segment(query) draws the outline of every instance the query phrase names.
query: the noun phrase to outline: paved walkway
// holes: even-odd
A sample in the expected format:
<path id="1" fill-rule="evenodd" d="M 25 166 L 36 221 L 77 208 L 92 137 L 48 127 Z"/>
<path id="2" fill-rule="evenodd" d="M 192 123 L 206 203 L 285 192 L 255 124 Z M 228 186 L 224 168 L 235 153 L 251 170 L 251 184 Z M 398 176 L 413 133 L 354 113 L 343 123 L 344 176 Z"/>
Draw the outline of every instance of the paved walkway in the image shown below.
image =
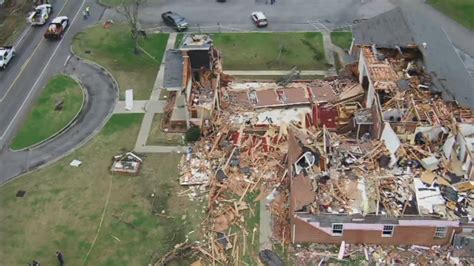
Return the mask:
<path id="1" fill-rule="evenodd" d="M 332 67 L 328 70 L 329 76 L 336 76 L 337 74 L 335 67 L 334 49 L 333 46 L 329 31 L 322 31 L 324 47 L 326 60 Z"/>
<path id="2" fill-rule="evenodd" d="M 272 250 L 272 244 L 271 240 L 272 234 L 272 230 L 273 226 L 272 225 L 271 212 L 266 206 L 269 202 L 266 198 L 260 201 L 260 212 L 259 233 L 259 238 L 260 250 L 267 249 Z"/>
<path id="3" fill-rule="evenodd" d="M 234 76 L 278 76 L 282 76 L 286 75 L 290 73 L 290 71 L 284 70 L 271 70 L 265 71 L 243 70 L 224 70 L 224 73 Z M 302 70 L 299 74 L 303 76 L 316 75 L 326 76 L 328 75 L 328 71 L 322 70 Z"/>
<path id="4" fill-rule="evenodd" d="M 180 152 L 184 150 L 184 147 L 176 146 L 147 146 L 146 143 L 149 136 L 152 125 L 154 115 L 157 113 L 162 113 L 163 109 L 166 105 L 166 101 L 159 100 L 160 93 L 163 88 L 163 81 L 165 65 L 164 64 L 165 57 L 164 56 L 158 72 L 150 98 L 148 102 L 144 107 L 145 114 L 142 122 L 136 143 L 134 151 L 142 153 L 157 153 Z M 174 48 L 175 43 L 177 34 L 175 33 L 170 33 L 167 43 L 166 50 Z"/>
<path id="5" fill-rule="evenodd" d="M 144 113 L 145 111 L 145 107 L 148 102 L 149 101 L 143 100 L 139 101 L 134 101 L 132 110 L 129 110 L 125 109 L 125 101 L 118 101 L 115 106 L 114 109 L 113 113 L 116 114 L 136 113 Z"/>

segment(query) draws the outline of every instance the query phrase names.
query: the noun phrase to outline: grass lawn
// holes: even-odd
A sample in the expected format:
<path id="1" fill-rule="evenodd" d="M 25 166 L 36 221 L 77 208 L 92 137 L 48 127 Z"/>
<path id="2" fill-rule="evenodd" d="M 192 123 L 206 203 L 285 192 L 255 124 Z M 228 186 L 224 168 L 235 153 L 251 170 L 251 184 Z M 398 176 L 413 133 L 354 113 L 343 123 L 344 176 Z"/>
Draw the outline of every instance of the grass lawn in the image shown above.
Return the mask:
<path id="1" fill-rule="evenodd" d="M 437 9 L 466 27 L 471 30 L 474 30 L 474 0 L 428 0 L 427 2 Z"/>
<path id="2" fill-rule="evenodd" d="M 331 39 L 334 45 L 335 45 L 347 51 L 349 50 L 352 42 L 352 33 L 350 32 L 331 32 Z"/>
<path id="3" fill-rule="evenodd" d="M 28 12 L 31 11 L 31 0 L 17 0 L 15 1 L 6 1 L 5 6 L 0 7 L 0 45 L 12 45 L 20 35 L 26 27 L 27 25 L 25 18 Z"/>
<path id="4" fill-rule="evenodd" d="M 151 93 L 166 46 L 168 34 L 154 34 L 148 35 L 148 38 L 140 40 L 140 45 L 149 55 L 143 52 L 136 54 L 134 52 L 134 46 L 128 28 L 124 25 L 119 25 L 115 24 L 109 29 L 105 29 L 100 25 L 90 28 L 74 37 L 73 50 L 80 56 L 98 63 L 108 69 L 114 77 L 118 80 L 120 88 L 120 99 L 124 99 L 125 90 L 130 89 L 134 89 L 134 99 L 139 100 L 148 100 Z"/>
<path id="5" fill-rule="evenodd" d="M 11 146 L 12 149 L 18 150 L 30 146 L 46 139 L 65 127 L 77 114 L 81 110 L 84 96 L 79 84 L 70 77 L 63 75 L 57 75 L 50 80 L 44 89 L 41 95 L 33 107 L 21 130 L 17 134 Z M 58 101 L 63 101 L 63 109 L 59 111 L 54 110 Z"/>
<path id="6" fill-rule="evenodd" d="M 0 260 L 2 265 L 25 265 L 33 259 L 38 260 L 43 265 L 56 265 L 55 251 L 61 250 L 68 265 L 90 265 L 148 265 L 153 258 L 160 257 L 173 248 L 175 244 L 183 242 L 190 231 L 196 231 L 189 235 L 190 242 L 200 238 L 198 226 L 202 218 L 202 203 L 189 201 L 187 197 L 177 197 L 177 192 L 183 190 L 176 181 L 179 157 L 175 154 L 157 155 L 146 155 L 140 175 L 134 177 L 111 175 L 108 170 L 112 156 L 132 149 L 144 114 L 123 114 L 113 116 L 101 133 L 82 148 L 54 164 L 19 178 L 0 188 L 0 237 L 2 244 L 0 251 Z M 77 169 L 68 165 L 74 159 L 82 160 L 83 164 Z M 18 190 L 27 191 L 24 197 L 14 197 Z M 86 257 L 99 229 L 95 244 L 85 262 Z M 180 265 L 189 265 L 189 258 L 184 258 Z"/>
<path id="7" fill-rule="evenodd" d="M 224 69 L 231 70 L 288 70 L 295 66 L 302 70 L 327 70 L 329 66 L 325 59 L 322 37 L 321 33 L 311 32 L 304 33 L 219 33 L 213 34 L 214 45 L 223 52 L 224 62 Z"/>
<path id="8" fill-rule="evenodd" d="M 260 249 L 259 240 L 260 206 L 260 202 L 255 200 L 258 195 L 258 192 L 249 193 L 245 198 L 244 201 L 248 203 L 251 210 L 246 210 L 245 217 L 245 221 L 243 227 L 247 230 L 248 234 L 245 239 L 246 241 L 245 250 L 245 255 L 243 255 L 244 246 L 242 242 L 243 242 L 243 235 L 239 235 L 240 241 L 239 249 L 242 253 L 241 260 L 248 265 L 256 265 L 259 260 L 258 254 Z M 254 242 L 252 244 L 252 239 L 254 228 L 255 232 Z M 237 228 L 235 231 L 236 232 L 240 231 Z"/>
<path id="9" fill-rule="evenodd" d="M 176 39 L 175 43 L 174 48 L 179 48 L 179 45 L 180 47 L 182 40 L 183 42 L 183 38 L 185 34 L 180 32 L 181 33 L 177 33 Z"/>
<path id="10" fill-rule="evenodd" d="M 183 141 L 182 136 L 184 136 L 184 134 L 180 133 L 166 133 L 162 131 L 160 127 L 163 115 L 158 113 L 154 115 L 152 125 L 149 136 L 147 140 L 147 145 L 183 145 Z"/>

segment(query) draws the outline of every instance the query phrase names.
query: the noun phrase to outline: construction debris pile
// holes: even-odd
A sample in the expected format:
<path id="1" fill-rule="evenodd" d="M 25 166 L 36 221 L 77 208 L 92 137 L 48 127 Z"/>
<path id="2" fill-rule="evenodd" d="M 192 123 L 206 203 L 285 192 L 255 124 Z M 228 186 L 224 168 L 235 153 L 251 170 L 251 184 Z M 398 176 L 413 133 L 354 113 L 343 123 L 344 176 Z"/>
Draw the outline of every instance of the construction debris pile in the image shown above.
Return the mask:
<path id="1" fill-rule="evenodd" d="M 212 110 L 207 117 L 200 117 L 204 137 L 183 155 L 180 165 L 180 185 L 189 186 L 189 197 L 193 201 L 208 191 L 208 217 L 202 224 L 208 239 L 196 248 L 208 262 L 226 264 L 238 261 L 249 252 L 249 238 L 254 245 L 257 228 L 246 228 L 246 220 L 254 215 L 255 202 L 267 198 L 273 218 L 273 237 L 282 244 L 294 242 L 289 223 L 292 216 L 316 217 L 330 215 L 363 217 L 368 216 L 401 217 L 410 216 L 427 217 L 449 221 L 464 219 L 470 220 L 474 198 L 474 117 L 470 110 L 443 100 L 440 94 L 430 91 L 430 78 L 425 74 L 418 50 L 376 49 L 370 46 L 361 48 L 367 64 L 366 72 L 370 79 L 362 77 L 362 84 L 348 79 L 305 82 L 290 82 L 283 84 L 254 82 L 238 84 L 232 82 L 232 78 L 223 74 L 220 87 L 206 82 L 215 82 L 211 72 L 202 70 L 199 76 L 203 79 L 194 83 L 191 96 L 191 108 L 205 105 L 205 110 Z M 446 264 L 455 260 L 445 248 L 434 247 L 387 248 L 347 245 L 337 254 L 300 249 L 296 256 L 300 264 L 334 258 L 338 260 L 360 253 L 367 261 L 376 263 L 405 264 L 416 261 Z"/>
<path id="2" fill-rule="evenodd" d="M 127 153 L 114 156 L 112 165 L 110 169 L 111 172 L 126 175 L 138 175 L 140 170 L 141 165 L 143 161 L 140 157 L 131 152 L 127 152 Z"/>
<path id="3" fill-rule="evenodd" d="M 414 265 L 414 261 L 421 265 L 472 265 L 472 259 L 461 259 L 450 255 L 452 251 L 452 247 L 443 247 L 439 246 L 427 247 L 414 245 L 410 246 L 383 246 L 377 245 L 373 246 L 349 244 L 342 243 L 339 248 L 334 245 L 313 244 L 305 248 L 298 245 L 292 251 L 295 255 L 295 265 L 311 265 L 315 264 L 322 265 L 326 263 L 355 263 L 359 264 L 361 261 L 365 261 L 370 265 L 374 264 L 389 265 Z"/>
<path id="4" fill-rule="evenodd" d="M 354 112 L 353 130 L 340 133 L 341 127 L 329 131 L 326 126 L 295 129 L 295 136 L 306 151 L 295 165 L 296 174 L 304 170 L 307 176 L 295 179 L 293 186 L 296 191 L 307 191 L 307 193 L 295 193 L 296 210 L 304 209 L 313 214 L 322 213 L 402 216 L 407 215 L 433 216 L 454 220 L 468 216 L 474 203 L 474 182 L 469 180 L 469 175 L 474 178 L 473 172 L 468 166 L 474 161 L 470 154 L 474 149 L 474 117 L 472 112 L 442 100 L 440 96 L 427 90 L 427 79 L 411 54 L 384 56 L 384 61 L 373 58 L 373 49 L 365 47 L 365 53 L 369 60 L 369 70 L 378 79 L 375 84 L 376 104 L 370 109 L 360 109 Z M 370 119 L 363 120 L 361 112 L 369 114 Z"/>
<path id="5" fill-rule="evenodd" d="M 208 217 L 202 225 L 208 233 L 209 245 L 200 247 L 199 251 L 206 255 L 207 259 L 221 263 L 227 263 L 232 260 L 249 253 L 250 245 L 258 244 L 258 228 L 245 228 L 246 220 L 255 215 L 255 207 L 259 208 L 257 202 L 271 194 L 286 175 L 285 156 L 287 152 L 286 133 L 281 131 L 276 127 L 269 127 L 265 132 L 257 132 L 247 131 L 243 125 L 239 129 L 233 130 L 228 120 L 224 120 L 216 117 L 214 125 L 217 129 L 197 143 L 183 157 L 180 165 L 181 175 L 180 181 L 181 185 L 209 188 L 208 199 Z"/>

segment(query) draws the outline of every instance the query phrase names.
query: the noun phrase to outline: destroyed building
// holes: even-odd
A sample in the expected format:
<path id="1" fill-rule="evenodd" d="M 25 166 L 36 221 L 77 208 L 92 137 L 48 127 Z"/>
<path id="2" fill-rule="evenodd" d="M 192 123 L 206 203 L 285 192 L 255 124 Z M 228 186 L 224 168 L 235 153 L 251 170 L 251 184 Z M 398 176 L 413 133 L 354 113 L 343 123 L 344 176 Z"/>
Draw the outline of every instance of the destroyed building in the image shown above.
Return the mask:
<path id="1" fill-rule="evenodd" d="M 290 211 L 292 242 L 340 243 L 393 244 L 414 244 L 427 246 L 449 244 L 456 232 L 470 231 L 473 224 L 470 217 L 473 183 L 473 148 L 472 144 L 474 116 L 470 110 L 459 106 L 454 102 L 445 101 L 439 93 L 430 91 L 432 83 L 428 75 L 424 72 L 423 57 L 417 47 L 399 49 L 379 48 L 373 45 L 359 45 L 360 58 L 356 68 L 356 74 L 365 92 L 364 99 L 352 118 L 353 129 L 343 132 L 338 128 L 327 127 L 323 120 L 312 129 L 292 127 L 289 131 L 288 168 L 290 179 Z"/>
<path id="2" fill-rule="evenodd" d="M 427 54 L 411 37 L 402 45 L 396 46 L 354 42 L 351 51 L 357 55 L 357 62 L 346 67 L 349 76 L 307 81 L 292 81 L 282 84 L 275 82 L 234 82 L 232 78 L 222 72 L 219 53 L 205 50 L 214 64 L 194 68 L 188 63 L 186 73 L 193 73 L 186 83 L 178 82 L 177 95 L 183 98 L 188 118 L 186 123 L 205 127 L 204 136 L 183 156 L 180 166 L 180 185 L 189 186 L 191 200 L 205 191 L 209 192 L 207 229 L 222 234 L 240 220 L 239 215 L 249 207 L 243 200 L 248 192 L 259 191 L 256 200 L 269 199 L 273 218 L 273 237 L 292 243 L 338 243 L 433 246 L 451 244 L 454 238 L 458 247 L 469 246 L 462 241 L 473 238 L 474 174 L 474 116 L 469 106 L 439 90 L 438 84 L 427 66 Z M 210 77 L 208 86 L 201 81 L 203 76 Z M 178 55 L 186 54 L 192 57 L 185 48 Z M 231 195 L 237 195 L 238 200 L 231 200 Z M 192 115 L 193 110 L 202 110 Z"/>
<path id="3" fill-rule="evenodd" d="M 166 51 L 165 56 L 165 67 L 163 85 L 166 90 L 170 92 L 170 97 L 168 105 L 165 109 L 165 119 L 170 128 L 188 128 L 192 126 L 203 126 L 204 121 L 210 118 L 214 109 L 217 99 L 217 90 L 219 86 L 221 69 L 220 54 L 218 50 L 214 49 L 212 39 L 207 35 L 199 35 L 192 34 L 185 35 L 179 48 Z"/>
<path id="4" fill-rule="evenodd" d="M 373 45 L 377 48 L 382 48 L 397 49 L 401 54 L 406 49 L 417 48 L 423 58 L 424 62 L 425 73 L 430 77 L 430 90 L 440 92 L 445 100 L 456 101 L 465 107 L 474 109 L 474 81 L 470 75 L 450 40 L 442 28 L 421 12 L 404 7 L 398 7 L 357 24 L 353 28 L 353 41 L 350 52 L 355 58 L 360 58 L 359 46 L 369 45 Z"/>

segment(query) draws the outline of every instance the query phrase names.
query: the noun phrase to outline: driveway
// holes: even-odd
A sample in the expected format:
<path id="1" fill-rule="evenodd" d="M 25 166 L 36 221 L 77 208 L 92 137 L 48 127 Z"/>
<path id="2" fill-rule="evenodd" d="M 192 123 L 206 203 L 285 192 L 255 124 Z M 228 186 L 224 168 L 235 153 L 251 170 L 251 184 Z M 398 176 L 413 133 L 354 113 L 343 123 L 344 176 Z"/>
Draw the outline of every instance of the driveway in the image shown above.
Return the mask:
<path id="1" fill-rule="evenodd" d="M 40 146 L 27 151 L 14 152 L 10 150 L 6 149 L 0 154 L 0 184 L 5 182 L 14 177 L 48 163 L 53 162 L 71 152 L 76 148 L 83 144 L 100 131 L 110 115 L 111 115 L 118 97 L 118 89 L 109 74 L 96 66 L 82 61 L 73 56 L 68 62 L 63 72 L 73 76 L 81 81 L 87 93 L 87 101 L 82 111 L 73 125 L 57 137 L 46 143 Z"/>

